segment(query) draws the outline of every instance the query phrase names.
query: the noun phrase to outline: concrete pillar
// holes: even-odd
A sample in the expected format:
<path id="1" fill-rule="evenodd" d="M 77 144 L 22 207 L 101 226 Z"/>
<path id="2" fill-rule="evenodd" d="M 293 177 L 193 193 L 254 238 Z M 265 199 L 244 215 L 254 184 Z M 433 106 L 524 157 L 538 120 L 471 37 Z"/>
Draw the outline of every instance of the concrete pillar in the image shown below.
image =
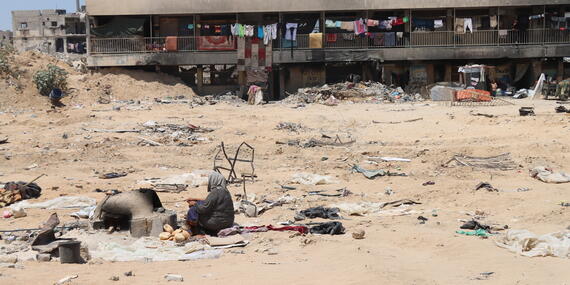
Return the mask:
<path id="1" fill-rule="evenodd" d="M 202 91 L 204 79 L 203 74 L 203 67 L 202 65 L 198 65 L 197 70 L 197 88 L 199 93 Z"/>
<path id="2" fill-rule="evenodd" d="M 285 99 L 285 67 L 281 66 L 279 66 L 279 99 Z"/>
<path id="3" fill-rule="evenodd" d="M 85 22 L 86 32 L 86 43 L 87 55 L 90 55 L 91 51 L 91 38 L 90 27 L 90 23 L 89 16 L 86 16 L 85 18 L 86 24 Z"/>
<path id="4" fill-rule="evenodd" d="M 446 26 L 446 30 L 449 31 L 453 31 L 454 29 L 454 10 L 452 9 L 447 9 L 446 12 L 447 12 L 446 23 L 447 21 Z"/>
<path id="5" fill-rule="evenodd" d="M 435 71 L 434 64 L 430 64 L 432 63 L 424 65 L 426 66 L 427 82 L 427 84 L 431 84 L 435 83 Z"/>
<path id="6" fill-rule="evenodd" d="M 447 82 L 451 82 L 452 80 L 452 70 L 453 68 L 451 64 L 446 64 L 445 67 L 445 72 L 444 81 Z"/>
<path id="7" fill-rule="evenodd" d="M 565 80 L 564 79 L 564 65 L 563 60 L 561 57 L 558 62 L 557 77 L 557 81 Z"/>
<path id="8" fill-rule="evenodd" d="M 542 60 L 540 59 L 536 60 L 535 59 L 532 63 L 533 75 L 533 84 L 535 80 L 536 82 L 540 76 L 542 72 Z"/>
<path id="9" fill-rule="evenodd" d="M 68 54 L 68 39 L 66 36 L 63 40 L 63 49 L 65 54 Z"/>

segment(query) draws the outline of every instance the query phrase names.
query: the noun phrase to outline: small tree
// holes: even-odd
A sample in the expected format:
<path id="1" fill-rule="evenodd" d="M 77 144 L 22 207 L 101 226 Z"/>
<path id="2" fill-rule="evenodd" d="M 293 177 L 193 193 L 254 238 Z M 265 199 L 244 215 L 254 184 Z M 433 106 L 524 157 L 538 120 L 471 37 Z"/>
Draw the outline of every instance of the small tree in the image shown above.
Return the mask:
<path id="1" fill-rule="evenodd" d="M 48 96 L 53 89 L 59 89 L 65 91 L 67 88 L 67 81 L 68 73 L 64 70 L 52 64 L 48 64 L 47 69 L 40 70 L 33 75 L 33 80 L 40 94 L 44 96 Z"/>
<path id="2" fill-rule="evenodd" d="M 0 48 L 0 75 L 9 76 L 11 75 L 11 62 L 13 59 L 13 50 L 8 46 L 3 46 L 1 47 Z"/>

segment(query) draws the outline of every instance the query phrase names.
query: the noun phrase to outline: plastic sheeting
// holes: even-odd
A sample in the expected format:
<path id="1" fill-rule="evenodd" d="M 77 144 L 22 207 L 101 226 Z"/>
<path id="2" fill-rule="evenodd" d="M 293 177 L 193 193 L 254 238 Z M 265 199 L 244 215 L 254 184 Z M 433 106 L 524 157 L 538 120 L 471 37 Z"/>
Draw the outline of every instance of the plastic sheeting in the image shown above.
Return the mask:
<path id="1" fill-rule="evenodd" d="M 510 250 L 512 252 L 528 257 L 542 257 L 549 256 L 565 258 L 570 258 L 570 231 L 566 231 L 548 234 L 539 236 L 527 230 L 509 230 L 501 239 L 496 242 L 497 246 Z"/>
<path id="2" fill-rule="evenodd" d="M 200 247 L 196 250 L 197 242 L 188 243 L 183 246 L 176 245 L 176 243 L 168 241 L 161 241 L 151 237 L 144 237 L 137 240 L 133 243 L 127 245 L 114 242 L 100 242 L 96 249 L 90 249 L 90 253 L 93 258 L 99 258 L 107 261 L 118 262 L 138 261 L 149 262 L 166 261 L 193 260 L 214 258 L 218 258 L 223 254 L 223 250 L 215 249 L 210 249 L 209 246 Z M 187 254 L 188 251 L 192 253 Z"/>
<path id="3" fill-rule="evenodd" d="M 421 213 L 404 206 L 398 207 L 393 209 L 383 210 L 381 209 L 387 204 L 383 203 L 359 202 L 361 203 L 341 203 L 332 205 L 329 207 L 334 207 L 340 209 L 341 212 L 352 216 L 364 216 L 368 215 L 381 216 L 402 216 L 416 214 Z"/>
<path id="4" fill-rule="evenodd" d="M 80 196 L 70 196 L 68 197 L 60 197 L 50 200 L 43 202 L 36 203 L 32 203 L 28 200 L 22 201 L 17 203 L 10 206 L 11 209 L 21 208 L 22 209 L 29 209 L 33 208 L 46 209 L 54 210 L 52 209 L 63 209 L 84 208 L 96 205 L 96 199 Z"/>
<path id="5" fill-rule="evenodd" d="M 315 174 L 303 173 L 298 173 L 293 175 L 291 182 L 294 183 L 306 185 L 320 185 L 333 184 L 338 183 L 335 179 L 330 176 L 324 176 Z"/>
<path id="6" fill-rule="evenodd" d="M 550 169 L 546 167 L 542 166 L 538 166 L 531 170 L 530 175 L 530 176 L 546 183 L 570 183 L 570 174 L 565 173 L 563 172 L 555 173 Z"/>
<path id="7" fill-rule="evenodd" d="M 194 172 L 177 175 L 173 175 L 162 178 L 152 178 L 143 180 L 138 182 L 138 184 L 156 184 L 154 185 L 163 184 L 177 184 L 188 185 L 194 187 L 204 186 L 208 184 L 208 176 L 214 171 L 208 170 L 195 170 Z"/>

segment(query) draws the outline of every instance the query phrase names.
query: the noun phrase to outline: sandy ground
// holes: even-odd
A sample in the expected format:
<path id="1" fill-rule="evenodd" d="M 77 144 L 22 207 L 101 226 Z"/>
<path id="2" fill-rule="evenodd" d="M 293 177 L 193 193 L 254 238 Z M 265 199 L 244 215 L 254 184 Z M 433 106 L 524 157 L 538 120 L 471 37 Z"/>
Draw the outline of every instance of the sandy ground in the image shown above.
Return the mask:
<path id="1" fill-rule="evenodd" d="M 96 188 L 125 190 L 136 189 L 138 180 L 212 168 L 216 148 L 221 141 L 233 147 L 246 140 L 256 148 L 256 182 L 248 185 L 248 192 L 276 199 L 285 193 L 278 185 L 287 183 L 295 173 L 302 172 L 330 175 L 338 180 L 337 184 L 317 186 L 299 186 L 288 194 L 301 198 L 301 202 L 272 209 L 257 218 L 235 217 L 239 224 L 273 224 L 293 218 L 296 210 L 342 202 L 384 202 L 407 198 L 422 202 L 412 208 L 430 220 L 421 225 L 417 219 L 420 214 L 392 217 L 352 216 L 343 221 L 348 234 L 336 236 L 291 237 L 290 233 L 273 232 L 255 234 L 251 244 L 243 249 L 227 250 L 220 259 L 185 262 L 140 263 L 136 262 L 92 262 L 87 265 L 63 265 L 56 263 L 25 262 L 23 269 L 0 268 L 0 284 L 30 283 L 50 284 L 68 275 L 80 275 L 71 284 L 166 284 L 164 273 L 182 274 L 187 284 L 380 284 L 569 284 L 568 260 L 559 258 L 530 258 L 519 256 L 495 245 L 494 238 L 484 239 L 454 234 L 461 224 L 458 219 L 471 219 L 470 212 L 484 211 L 485 222 L 506 225 L 513 229 L 526 229 L 541 234 L 565 230 L 570 224 L 570 208 L 560 207 L 560 202 L 569 200 L 569 185 L 544 184 L 528 176 L 528 169 L 538 165 L 547 165 L 559 170 L 570 171 L 570 116 L 563 114 L 554 114 L 554 101 L 513 101 L 515 105 L 494 107 L 452 107 L 429 103 L 401 104 L 343 104 L 333 108 L 316 104 L 299 109 L 280 104 L 252 106 L 223 103 L 193 108 L 183 104 L 164 105 L 152 104 L 149 110 L 113 110 L 112 105 L 90 104 L 79 106 L 71 104 L 57 112 L 48 112 L 47 102 L 39 100 L 33 111 L 20 107 L 17 112 L 7 108 L 0 110 L 0 135 L 9 136 L 9 144 L 0 145 L 0 181 L 29 180 L 43 173 L 49 175 L 38 182 L 45 189 L 38 201 L 45 201 L 59 196 L 82 195 L 101 200 L 105 194 L 93 192 Z M 203 134 L 211 141 L 187 147 L 167 146 L 138 146 L 139 134 L 93 133 L 90 129 L 136 129 L 148 120 L 175 123 L 187 123 L 215 129 L 213 133 Z M 519 166 L 517 170 L 507 171 L 441 166 L 456 153 L 478 156 L 497 155 L 508 151 Z M 276 144 L 276 140 L 320 138 L 321 134 L 349 136 L 357 140 L 353 146 L 304 148 Z M 35 227 L 49 216 L 49 210 L 28 210 L 28 216 L 20 219 L 0 219 L 0 230 Z M 160 193 L 163 204 L 181 215 L 186 211 L 184 197 L 206 195 L 205 186 L 178 194 Z M 408 177 L 385 177 L 369 180 L 350 171 L 350 164 L 358 164 L 369 169 L 380 168 L 408 173 Z M 381 163 L 376 166 L 364 163 L 368 154 L 412 158 L 412 163 Z M 302 196 L 311 190 L 332 190 L 347 187 L 354 195 L 342 198 Z M 96 173 L 126 169 L 132 171 L 127 177 L 101 181 Z M 307 129 L 295 133 L 275 129 L 279 122 L 302 123 Z M 519 106 L 536 106 L 537 117 L 518 117 Z M 504 192 L 474 191 L 474 186 L 485 180 Z M 354 240 L 350 234 L 359 228 L 367 231 L 365 240 Z M 372 121 L 402 121 L 416 118 L 424 120 L 397 124 L 376 124 Z M 73 220 L 66 211 L 56 211 L 64 222 Z M 471 111 L 497 115 L 493 118 L 471 116 Z M 486 281 L 475 280 L 484 272 L 495 272 Z M 232 194 L 242 194 L 241 187 L 230 187 Z M 263 249 L 273 248 L 277 255 L 268 255 Z M 118 282 L 108 281 L 114 274 L 121 277 Z M 385 195 L 386 186 L 392 188 L 395 194 Z M 434 186 L 421 186 L 425 181 L 435 181 Z M 514 192 L 522 187 L 530 188 L 529 192 Z M 122 276 L 126 271 L 133 271 L 134 277 Z M 24 169 L 34 163 L 39 166 L 30 170 Z"/>

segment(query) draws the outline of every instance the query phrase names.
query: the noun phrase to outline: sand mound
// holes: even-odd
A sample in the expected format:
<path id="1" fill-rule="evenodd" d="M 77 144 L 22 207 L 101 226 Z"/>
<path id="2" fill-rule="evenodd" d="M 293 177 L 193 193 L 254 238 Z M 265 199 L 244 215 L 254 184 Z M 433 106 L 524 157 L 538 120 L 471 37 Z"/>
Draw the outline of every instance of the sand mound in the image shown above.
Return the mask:
<path id="1" fill-rule="evenodd" d="M 53 64 L 69 72 L 68 85 L 70 89 L 67 97 L 63 99 L 63 103 L 69 108 L 79 104 L 86 105 L 97 103 L 104 103 L 114 100 L 139 100 L 182 95 L 188 97 L 194 96 L 193 90 L 187 86 L 178 78 L 162 73 L 148 72 L 137 70 L 113 68 L 87 72 L 82 72 L 75 69 L 68 63 L 55 57 L 37 52 L 29 52 L 15 54 L 12 65 L 17 67 L 22 71 L 22 75 L 17 81 L 21 88 L 16 88 L 13 79 L 11 83 L 6 80 L 0 80 L 0 110 L 24 109 L 49 109 L 50 105 L 46 97 L 40 96 L 32 80 L 34 74 L 49 64 Z"/>

